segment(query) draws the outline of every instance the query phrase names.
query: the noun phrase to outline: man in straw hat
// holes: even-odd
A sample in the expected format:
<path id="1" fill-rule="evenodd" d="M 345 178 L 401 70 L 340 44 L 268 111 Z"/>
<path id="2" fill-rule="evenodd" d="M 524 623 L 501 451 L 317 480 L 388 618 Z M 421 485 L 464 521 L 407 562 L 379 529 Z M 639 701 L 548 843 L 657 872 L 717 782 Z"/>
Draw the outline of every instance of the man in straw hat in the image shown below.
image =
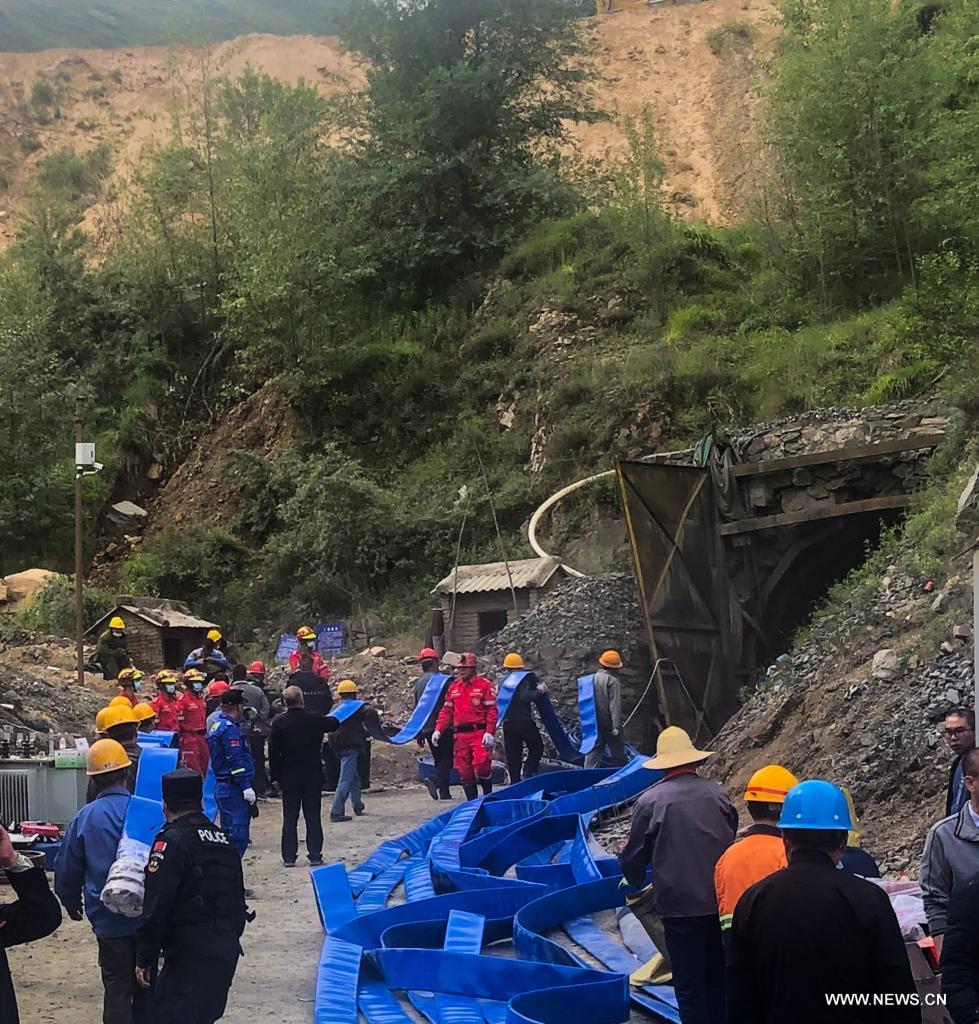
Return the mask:
<path id="1" fill-rule="evenodd" d="M 624 878 L 634 886 L 643 886 L 648 868 L 652 869 L 654 907 L 662 920 L 680 1016 L 684 1024 L 724 1024 L 724 955 L 713 878 L 715 864 L 735 838 L 739 818 L 722 786 L 698 775 L 697 768 L 712 752 L 697 750 L 685 730 L 671 725 L 658 736 L 656 755 L 644 766 L 663 771 L 663 779 L 642 794 L 634 806 L 629 837 L 618 859 Z"/>

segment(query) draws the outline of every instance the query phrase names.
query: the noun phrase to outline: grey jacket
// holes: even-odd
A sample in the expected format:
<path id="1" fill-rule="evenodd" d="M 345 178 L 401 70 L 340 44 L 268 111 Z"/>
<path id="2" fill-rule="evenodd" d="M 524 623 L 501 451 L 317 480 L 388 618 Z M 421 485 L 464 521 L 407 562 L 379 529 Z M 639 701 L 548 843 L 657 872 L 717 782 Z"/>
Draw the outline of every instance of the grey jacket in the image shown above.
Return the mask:
<path id="1" fill-rule="evenodd" d="M 654 785 L 640 796 L 633 809 L 629 838 L 619 857 L 620 868 L 628 881 L 637 886 L 642 884 L 647 866 L 651 866 L 655 907 L 661 917 L 696 917 L 717 914 L 714 874 L 715 863 L 736 838 L 738 815 L 724 789 L 716 783 L 693 773 L 681 773 Z"/>
<path id="2" fill-rule="evenodd" d="M 597 722 L 600 733 L 607 736 L 613 728 L 622 730 L 622 708 L 620 680 L 616 674 L 601 667 L 594 675 L 594 687 Z"/>
<path id="3" fill-rule="evenodd" d="M 243 680 L 235 683 L 234 688 L 239 689 L 244 693 L 244 705 L 254 710 L 255 716 L 251 722 L 247 722 L 243 719 L 240 726 L 242 732 L 246 734 L 253 732 L 258 735 L 268 735 L 271 709 L 268 699 L 263 689 L 251 681 Z"/>
<path id="4" fill-rule="evenodd" d="M 967 804 L 956 814 L 945 818 L 935 824 L 928 832 L 920 865 L 919 877 L 930 934 L 943 934 L 946 930 L 948 906 L 953 887 L 979 873 L 979 831 L 973 821 Z"/>

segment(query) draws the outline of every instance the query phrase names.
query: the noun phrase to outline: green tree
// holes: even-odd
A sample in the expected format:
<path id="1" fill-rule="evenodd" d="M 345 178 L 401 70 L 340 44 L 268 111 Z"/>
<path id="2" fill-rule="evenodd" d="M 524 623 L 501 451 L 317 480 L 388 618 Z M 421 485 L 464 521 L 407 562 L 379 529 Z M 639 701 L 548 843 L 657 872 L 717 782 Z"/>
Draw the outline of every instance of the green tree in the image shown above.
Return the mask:
<path id="1" fill-rule="evenodd" d="M 777 62 L 771 94 L 771 136 L 780 158 L 785 190 L 785 255 L 821 293 L 825 305 L 846 297 L 871 298 L 894 293 L 901 284 L 913 278 L 915 261 L 932 240 L 927 225 L 916 215 L 916 204 L 927 189 L 927 131 L 937 108 L 936 72 L 917 23 L 913 4 L 886 0 L 787 0 L 782 7 L 781 59 Z"/>
<path id="2" fill-rule="evenodd" d="M 535 221 L 572 208 L 576 197 L 560 173 L 569 122 L 596 118 L 588 90 L 595 76 L 584 59 L 588 49 L 575 0 L 366 0 L 350 9 L 341 37 L 363 62 L 368 87 L 354 100 L 349 149 L 353 160 L 344 180 L 344 209 L 353 212 L 368 241 L 377 271 L 372 285 L 422 296 L 434 293 L 500 254 Z"/>

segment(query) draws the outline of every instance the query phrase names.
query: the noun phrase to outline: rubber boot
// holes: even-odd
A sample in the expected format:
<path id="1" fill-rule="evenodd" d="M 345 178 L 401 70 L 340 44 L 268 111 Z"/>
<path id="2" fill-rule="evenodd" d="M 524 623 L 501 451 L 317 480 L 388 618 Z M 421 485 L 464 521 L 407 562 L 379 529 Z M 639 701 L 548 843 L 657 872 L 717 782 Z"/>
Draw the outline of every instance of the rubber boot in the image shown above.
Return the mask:
<path id="1" fill-rule="evenodd" d="M 471 800 L 477 798 L 477 787 L 475 783 L 469 783 L 463 785 L 464 794 L 467 800 Z"/>
<path id="2" fill-rule="evenodd" d="M 490 779 L 480 779 L 479 782 L 483 795 L 488 795 L 492 793 L 493 785 L 491 777 Z"/>

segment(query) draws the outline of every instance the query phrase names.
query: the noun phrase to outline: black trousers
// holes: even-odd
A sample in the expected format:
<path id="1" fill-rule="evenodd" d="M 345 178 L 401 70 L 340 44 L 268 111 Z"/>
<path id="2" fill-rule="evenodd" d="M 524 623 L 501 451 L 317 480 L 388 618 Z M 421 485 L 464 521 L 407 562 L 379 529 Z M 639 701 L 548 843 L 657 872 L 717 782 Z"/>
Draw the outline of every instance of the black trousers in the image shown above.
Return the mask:
<path id="1" fill-rule="evenodd" d="M 266 737 L 252 732 L 247 737 L 249 749 L 255 765 L 255 772 L 253 786 L 257 797 L 265 797 L 268 790 L 268 780 L 265 751 Z"/>
<path id="2" fill-rule="evenodd" d="M 528 778 L 537 774 L 543 753 L 543 742 L 539 731 L 534 721 L 516 720 L 503 723 L 504 748 L 510 782 L 512 784 L 520 781 L 522 776 Z M 527 764 L 523 765 L 523 755 L 524 745 L 527 750 Z"/>
<path id="3" fill-rule="evenodd" d="M 432 743 L 430 734 L 427 738 L 428 747 L 432 755 L 437 775 L 437 789 L 440 799 L 450 799 L 450 775 L 453 766 L 454 750 L 454 729 L 446 729 L 441 734 L 438 746 Z"/>
<path id="4" fill-rule="evenodd" d="M 180 956 L 168 956 L 154 986 L 155 1012 L 154 1024 L 213 1024 L 223 1017 L 231 984 L 237 967 L 238 956 L 222 959 L 185 954 Z"/>
<path id="5" fill-rule="evenodd" d="M 681 1018 L 684 1024 L 725 1024 L 724 953 L 719 920 L 716 915 L 683 918 L 669 917 L 662 918 L 673 975 L 673 985 Z"/>
<path id="6" fill-rule="evenodd" d="M 153 1020 L 152 1012 L 153 998 L 150 991 L 137 985 L 135 979 L 136 951 L 134 936 L 114 938 L 98 938 L 98 960 L 104 990 L 102 1024 L 150 1024 Z"/>
<path id="7" fill-rule="evenodd" d="M 281 842 L 281 852 L 283 861 L 288 862 L 295 861 L 298 853 L 298 839 L 297 826 L 301 809 L 305 824 L 307 852 L 310 858 L 318 858 L 322 856 L 323 836 L 321 817 L 322 791 L 322 782 L 318 777 L 298 785 L 281 783 L 282 808 L 283 820 Z"/>

